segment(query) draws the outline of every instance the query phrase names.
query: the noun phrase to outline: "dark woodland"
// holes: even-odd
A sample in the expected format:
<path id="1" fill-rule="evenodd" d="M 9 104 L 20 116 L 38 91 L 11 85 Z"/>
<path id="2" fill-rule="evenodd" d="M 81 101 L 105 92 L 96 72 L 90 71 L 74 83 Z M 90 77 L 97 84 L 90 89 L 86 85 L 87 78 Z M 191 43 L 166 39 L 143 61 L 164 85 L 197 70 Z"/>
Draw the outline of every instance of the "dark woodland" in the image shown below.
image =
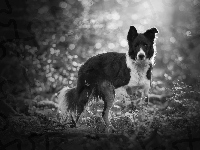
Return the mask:
<path id="1" fill-rule="evenodd" d="M 18 0 L 1 0 L 0 5 L 0 149 L 5 150 L 9 149 L 28 150 L 44 149 L 73 150 L 142 150 L 200 150 L 200 144 L 200 22 L 200 1 L 196 0 Z M 118 130 L 114 133 L 105 133 L 105 126 L 102 120 L 101 115 L 103 104 L 101 100 L 91 102 L 87 104 L 86 109 L 79 121 L 80 127 L 74 128 L 70 121 L 63 118 L 59 115 L 57 93 L 64 87 L 72 88 L 76 86 L 78 69 L 87 59 L 97 54 L 109 52 L 124 52 L 128 51 L 127 34 L 131 25 L 135 26 L 141 33 L 152 27 L 156 27 L 159 31 L 156 41 L 157 52 L 152 74 L 152 86 L 150 92 L 150 104 L 136 104 L 124 95 L 115 96 L 116 101 L 111 110 L 111 123 Z M 125 107 L 122 101 L 129 101 L 129 105 Z"/>

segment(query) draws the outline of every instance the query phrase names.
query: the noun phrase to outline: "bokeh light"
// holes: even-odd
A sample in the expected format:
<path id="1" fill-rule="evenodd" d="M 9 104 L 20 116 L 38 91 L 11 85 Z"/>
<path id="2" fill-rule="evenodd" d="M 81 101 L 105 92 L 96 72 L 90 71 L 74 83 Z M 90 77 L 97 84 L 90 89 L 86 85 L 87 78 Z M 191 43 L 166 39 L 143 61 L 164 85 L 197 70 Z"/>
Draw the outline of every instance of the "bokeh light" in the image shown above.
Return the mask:
<path id="1" fill-rule="evenodd" d="M 195 83 L 200 73 L 199 69 L 200 57 L 198 37 L 200 33 L 198 17 L 196 17 L 199 12 L 199 2 L 195 0 L 154 0 L 150 1 L 144 0 L 118 0 L 114 1 L 106 0 L 61 0 L 55 1 L 37 0 L 37 2 L 31 1 L 27 2 L 27 9 L 29 16 L 29 20 L 33 20 L 33 25 L 31 25 L 31 29 L 39 46 L 33 46 L 26 44 L 17 49 L 15 44 L 12 48 L 24 53 L 24 60 L 29 65 L 22 65 L 28 68 L 30 74 L 35 78 L 44 84 L 40 90 L 49 90 L 56 91 L 64 85 L 71 87 L 76 86 L 77 72 L 81 65 L 89 58 L 97 54 L 104 53 L 112 51 L 117 52 L 127 52 L 128 48 L 127 35 L 130 25 L 134 25 L 139 32 L 143 32 L 152 27 L 157 27 L 160 32 L 156 41 L 157 51 L 155 64 L 153 72 L 153 80 L 161 80 L 169 85 L 171 80 L 182 79 L 190 84 Z M 35 85 L 39 87 L 40 85 Z M 56 85 L 56 90 L 54 88 Z"/>

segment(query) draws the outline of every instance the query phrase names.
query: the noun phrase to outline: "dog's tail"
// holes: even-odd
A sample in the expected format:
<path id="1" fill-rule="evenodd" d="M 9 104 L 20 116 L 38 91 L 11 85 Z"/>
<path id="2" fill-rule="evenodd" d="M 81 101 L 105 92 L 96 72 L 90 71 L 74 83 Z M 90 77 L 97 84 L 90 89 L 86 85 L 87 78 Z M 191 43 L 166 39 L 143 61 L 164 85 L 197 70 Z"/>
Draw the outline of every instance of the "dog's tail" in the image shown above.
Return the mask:
<path id="1" fill-rule="evenodd" d="M 59 91 L 58 94 L 58 101 L 57 99 L 58 103 L 58 110 L 61 115 L 65 115 L 67 112 L 67 104 L 68 106 L 66 98 L 66 94 L 70 89 L 67 87 L 65 87 Z"/>
<path id="2" fill-rule="evenodd" d="M 58 110 L 60 114 L 61 115 L 65 117 L 69 117 L 67 116 L 71 115 L 72 112 L 75 112 L 76 108 L 78 102 L 76 92 L 76 88 L 71 88 L 65 87 L 59 92 L 58 97 Z"/>

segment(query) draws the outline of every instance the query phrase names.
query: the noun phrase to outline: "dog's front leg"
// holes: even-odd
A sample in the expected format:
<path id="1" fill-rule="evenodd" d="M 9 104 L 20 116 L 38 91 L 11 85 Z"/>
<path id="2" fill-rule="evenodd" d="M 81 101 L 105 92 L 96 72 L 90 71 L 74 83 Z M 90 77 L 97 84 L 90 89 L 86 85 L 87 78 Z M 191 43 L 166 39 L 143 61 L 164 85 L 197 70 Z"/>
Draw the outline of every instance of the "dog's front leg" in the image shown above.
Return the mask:
<path id="1" fill-rule="evenodd" d="M 106 132 L 108 133 L 113 131 L 117 131 L 116 130 L 112 125 L 109 119 L 110 110 L 113 105 L 115 94 L 115 90 L 114 86 L 109 82 L 105 81 L 101 84 L 101 90 L 103 97 L 102 96 L 104 103 L 104 108 L 102 114 L 103 119 L 106 125 Z"/>
<path id="2" fill-rule="evenodd" d="M 148 80 L 147 84 L 144 86 L 144 91 L 143 95 L 144 93 L 143 97 L 145 100 L 146 101 L 149 103 L 149 98 L 148 94 L 149 96 L 149 91 L 151 87 L 151 80 Z"/>

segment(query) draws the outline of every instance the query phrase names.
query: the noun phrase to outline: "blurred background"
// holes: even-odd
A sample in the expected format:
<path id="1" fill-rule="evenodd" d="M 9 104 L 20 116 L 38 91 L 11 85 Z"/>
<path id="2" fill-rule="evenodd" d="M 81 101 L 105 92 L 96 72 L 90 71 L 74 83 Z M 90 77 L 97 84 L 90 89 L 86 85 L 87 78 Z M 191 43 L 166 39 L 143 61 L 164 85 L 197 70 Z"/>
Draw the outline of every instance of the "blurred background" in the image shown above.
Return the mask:
<path id="1" fill-rule="evenodd" d="M 77 76 L 77 72 L 80 66 L 90 57 L 97 54 L 110 51 L 121 52 L 126 52 L 128 49 L 126 38 L 130 25 L 134 25 L 138 30 L 138 32 L 143 32 L 152 27 L 157 27 L 159 31 L 157 42 L 157 50 L 156 63 L 153 73 L 153 85 L 163 91 L 167 88 L 172 88 L 174 82 L 180 81 L 188 85 L 195 85 L 199 82 L 200 66 L 200 42 L 199 38 L 200 34 L 199 21 L 200 11 L 200 2 L 197 0 L 22 0 L 16 3 L 15 0 L 1 1 L 0 24 L 0 43 L 1 53 L 0 68 L 1 84 L 3 88 L 2 96 L 25 97 L 32 98 L 38 95 L 42 95 L 47 98 L 51 95 L 59 90 L 64 86 L 72 87 L 76 85 Z M 5 94 L 10 92 L 10 95 Z"/>

